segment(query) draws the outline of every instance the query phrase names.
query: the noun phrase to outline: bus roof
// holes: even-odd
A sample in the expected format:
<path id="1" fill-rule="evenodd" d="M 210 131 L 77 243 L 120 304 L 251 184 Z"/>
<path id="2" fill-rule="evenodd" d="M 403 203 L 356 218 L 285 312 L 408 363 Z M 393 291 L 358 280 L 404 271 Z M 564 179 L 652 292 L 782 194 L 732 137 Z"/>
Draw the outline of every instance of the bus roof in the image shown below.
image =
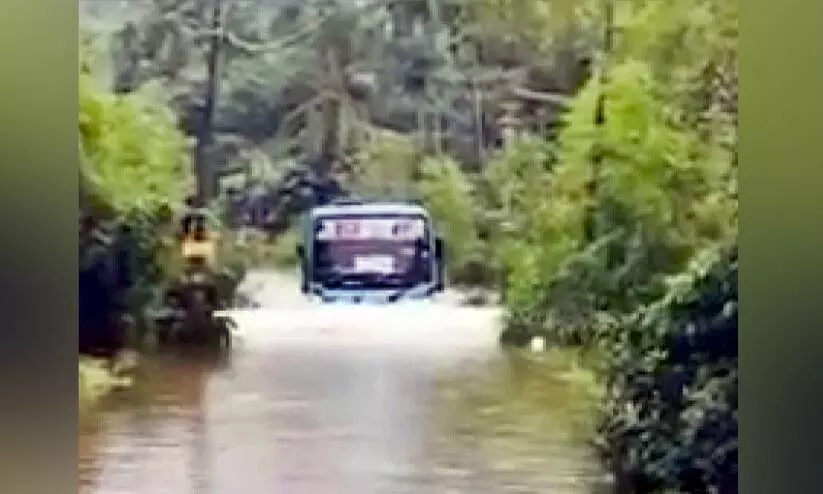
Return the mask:
<path id="1" fill-rule="evenodd" d="M 419 215 L 428 218 L 429 216 L 428 211 L 420 205 L 403 202 L 390 202 L 372 202 L 349 204 L 333 204 L 316 207 L 311 210 L 311 218 L 317 218 L 344 215 Z"/>

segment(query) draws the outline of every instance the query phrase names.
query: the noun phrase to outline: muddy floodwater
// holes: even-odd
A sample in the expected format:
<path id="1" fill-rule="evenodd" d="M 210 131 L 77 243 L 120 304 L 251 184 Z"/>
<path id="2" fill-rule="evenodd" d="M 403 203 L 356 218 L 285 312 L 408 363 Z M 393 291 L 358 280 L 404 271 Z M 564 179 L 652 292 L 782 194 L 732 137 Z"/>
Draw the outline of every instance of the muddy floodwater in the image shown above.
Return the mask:
<path id="1" fill-rule="evenodd" d="M 587 406 L 582 385 L 566 378 L 552 359 L 539 360 L 501 351 L 496 342 L 500 312 L 493 308 L 460 308 L 448 300 L 383 307 L 317 306 L 301 299 L 289 279 L 259 272 L 250 278 L 264 308 L 237 312 L 239 327 L 232 354 L 226 361 L 166 354 L 144 358 L 133 389 L 114 396 L 80 421 L 80 493 L 133 494 L 381 494 L 590 493 L 601 489 L 603 476 L 586 443 Z"/>

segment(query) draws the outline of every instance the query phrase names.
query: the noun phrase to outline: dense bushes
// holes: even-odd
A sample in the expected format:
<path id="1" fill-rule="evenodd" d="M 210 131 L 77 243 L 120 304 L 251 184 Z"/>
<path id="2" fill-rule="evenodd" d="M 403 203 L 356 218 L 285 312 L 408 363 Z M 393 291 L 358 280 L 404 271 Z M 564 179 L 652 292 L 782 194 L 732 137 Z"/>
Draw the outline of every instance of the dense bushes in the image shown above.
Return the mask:
<path id="1" fill-rule="evenodd" d="M 300 242 L 301 231 L 297 227 L 292 227 L 272 239 L 268 234 L 257 232 L 248 232 L 242 249 L 247 260 L 256 266 L 277 269 L 295 269 L 298 264 L 297 247 Z"/>
<path id="2" fill-rule="evenodd" d="M 191 185 L 186 139 L 176 128 L 176 118 L 164 103 L 159 94 L 148 87 L 139 92 L 123 96 L 113 94 L 95 78 L 95 57 L 90 47 L 83 47 L 79 89 L 79 117 L 80 151 L 84 161 L 81 172 L 87 191 L 116 215 L 138 215 L 157 212 L 165 205 L 180 202 Z"/>
<path id="3" fill-rule="evenodd" d="M 604 409 L 602 450 L 617 473 L 620 492 L 661 492 L 665 491 L 737 493 L 737 390 L 738 378 L 737 335 L 737 256 L 735 247 L 709 251 L 697 256 L 689 269 L 672 280 L 671 287 L 665 297 L 605 326 L 601 343 L 607 355 L 608 394 Z"/>
<path id="4" fill-rule="evenodd" d="M 133 288 L 128 297 L 132 310 L 141 307 L 154 297 L 156 288 L 170 271 L 172 260 L 169 249 L 172 210 L 181 204 L 191 182 L 185 137 L 177 130 L 175 119 L 158 95 L 152 94 L 150 88 L 124 96 L 115 95 L 99 84 L 96 78 L 95 54 L 90 45 L 81 46 L 81 60 L 79 88 L 79 127 L 81 160 L 81 210 L 114 227 L 109 230 L 114 246 L 123 247 L 131 260 Z"/>
<path id="5" fill-rule="evenodd" d="M 487 281 L 485 247 L 478 235 L 478 220 L 472 195 L 471 185 L 466 177 L 461 171 L 458 163 L 445 157 L 432 157 L 422 161 L 416 186 L 421 200 L 434 218 L 439 232 L 443 237 L 446 247 L 446 264 L 450 282 L 461 284 L 482 284 Z"/>
<path id="6" fill-rule="evenodd" d="M 736 197 L 727 193 L 730 175 L 734 172 L 731 152 L 726 152 L 716 143 L 698 138 L 689 120 L 671 121 L 671 115 L 684 112 L 658 88 L 646 65 L 630 61 L 613 69 L 607 90 L 607 121 L 602 130 L 602 140 L 591 138 L 598 135 L 591 123 L 598 86 L 594 83 L 584 88 L 566 118 L 567 125 L 561 134 L 556 162 L 542 180 L 543 195 L 530 194 L 528 189 L 515 192 L 523 212 L 508 213 L 519 221 L 511 241 L 519 244 L 517 255 L 511 256 L 512 283 L 508 287 L 513 305 L 525 297 L 531 300 L 545 299 L 534 310 L 547 310 L 564 306 L 570 296 L 577 311 L 626 310 L 662 295 L 662 276 L 680 271 L 695 251 L 736 235 Z M 593 146 L 603 146 L 607 151 L 596 197 L 590 197 L 587 188 L 592 168 L 591 159 Z M 584 237 L 584 221 L 592 205 L 601 235 L 591 243 Z M 528 314 L 539 325 L 549 324 L 550 314 Z M 525 317 L 522 308 L 511 305 L 514 312 Z M 516 154 L 513 169 L 519 170 Z M 540 178 L 527 178 L 525 182 L 535 182 Z M 582 294 L 588 302 L 580 305 Z"/>
<path id="7" fill-rule="evenodd" d="M 695 0 L 673 4 L 639 1 L 619 2 L 618 21 L 622 28 L 603 80 L 591 79 L 572 101 L 556 143 L 527 137 L 510 148 L 486 171 L 487 206 L 497 210 L 498 257 L 505 273 L 506 341 L 522 343 L 539 333 L 557 344 L 597 349 L 602 358 L 602 375 L 609 398 L 602 409 L 602 446 L 625 492 L 662 492 L 668 490 L 691 492 L 736 492 L 737 384 L 737 304 L 736 7 L 716 0 Z M 606 97 L 606 122 L 600 127 L 594 127 L 595 104 L 601 91 Z M 584 226 L 592 217 L 596 225 L 595 239 L 588 236 Z M 595 171 L 592 157 L 598 151 L 603 153 L 602 167 Z M 597 188 L 589 188 L 595 172 Z"/>

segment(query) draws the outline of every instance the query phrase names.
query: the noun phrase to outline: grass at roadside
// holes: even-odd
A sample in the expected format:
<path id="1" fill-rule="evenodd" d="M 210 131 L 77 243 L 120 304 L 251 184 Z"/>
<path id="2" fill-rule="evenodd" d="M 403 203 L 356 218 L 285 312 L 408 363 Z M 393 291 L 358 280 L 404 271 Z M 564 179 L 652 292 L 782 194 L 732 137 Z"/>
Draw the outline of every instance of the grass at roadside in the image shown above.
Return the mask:
<path id="1" fill-rule="evenodd" d="M 297 265 L 298 261 L 296 250 L 299 240 L 299 231 L 295 229 L 291 229 L 278 236 L 273 240 L 269 240 L 263 235 L 254 235 L 249 239 L 247 247 L 252 258 L 256 266 L 260 267 L 281 268 L 292 268 Z"/>
<path id="2" fill-rule="evenodd" d="M 89 408 L 101 397 L 112 388 L 114 379 L 105 367 L 105 362 L 95 359 L 81 357 L 79 364 L 79 382 L 78 386 L 79 394 L 79 405 L 81 411 Z"/>
<path id="3" fill-rule="evenodd" d="M 133 355 L 129 354 L 119 361 L 114 373 L 110 371 L 105 360 L 81 356 L 79 360 L 78 382 L 79 398 L 79 405 L 81 412 L 91 407 L 106 394 L 114 390 L 126 388 L 131 385 L 131 377 L 123 374 L 129 371 L 137 364 Z"/>
<path id="4" fill-rule="evenodd" d="M 586 418 L 582 421 L 587 428 L 594 428 L 594 423 L 589 420 L 594 418 L 605 391 L 603 384 L 598 378 L 597 367 L 599 363 L 599 358 L 593 351 L 587 352 L 578 349 L 550 347 L 544 352 L 531 352 L 523 350 L 512 350 L 531 362 L 538 364 L 543 374 L 549 376 L 558 383 L 563 383 L 563 388 L 568 400 L 578 406 L 576 411 L 580 412 L 579 418 Z"/>

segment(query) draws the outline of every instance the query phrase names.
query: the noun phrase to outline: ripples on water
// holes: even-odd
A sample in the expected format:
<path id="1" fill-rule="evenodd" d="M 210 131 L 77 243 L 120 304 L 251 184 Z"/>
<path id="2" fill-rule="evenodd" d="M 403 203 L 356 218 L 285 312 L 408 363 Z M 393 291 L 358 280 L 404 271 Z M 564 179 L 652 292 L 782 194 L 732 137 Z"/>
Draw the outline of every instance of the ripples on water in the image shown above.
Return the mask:
<path id="1" fill-rule="evenodd" d="M 296 303 L 279 309 L 238 312 L 241 329 L 230 365 L 218 368 L 205 360 L 171 358 L 146 360 L 134 390 L 108 403 L 100 413 L 87 417 L 81 429 L 80 473 L 83 492 L 148 494 L 171 493 L 396 494 L 589 492 L 599 475 L 577 425 L 585 414 L 581 401 L 548 365 L 501 352 L 496 347 L 498 310 L 459 308 L 443 304 L 425 303 L 385 307 L 318 307 Z"/>

